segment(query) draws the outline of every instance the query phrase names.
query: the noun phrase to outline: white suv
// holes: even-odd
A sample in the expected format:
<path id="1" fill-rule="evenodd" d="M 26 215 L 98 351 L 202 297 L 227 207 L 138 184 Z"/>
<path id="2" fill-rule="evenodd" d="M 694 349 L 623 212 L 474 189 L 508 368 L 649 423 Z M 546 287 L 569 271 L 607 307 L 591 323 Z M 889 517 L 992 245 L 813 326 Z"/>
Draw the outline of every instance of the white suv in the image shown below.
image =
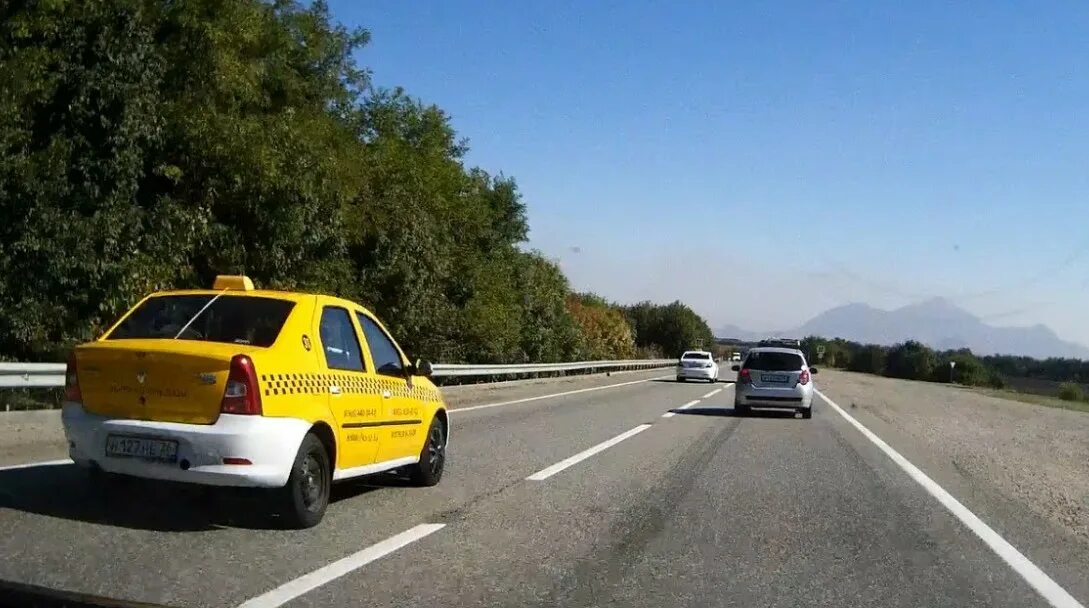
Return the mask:
<path id="1" fill-rule="evenodd" d="M 676 378 L 678 382 L 683 382 L 689 379 L 699 379 L 717 383 L 719 368 L 711 353 L 706 351 L 685 351 L 678 364 Z"/>
<path id="2" fill-rule="evenodd" d="M 814 387 L 812 378 L 819 370 L 808 366 L 803 353 L 798 349 L 775 347 L 758 347 L 750 350 L 742 364 L 732 366 L 733 370 L 739 372 L 735 389 L 735 414 L 746 415 L 751 407 L 791 409 L 801 413 L 804 418 L 811 418 Z"/>

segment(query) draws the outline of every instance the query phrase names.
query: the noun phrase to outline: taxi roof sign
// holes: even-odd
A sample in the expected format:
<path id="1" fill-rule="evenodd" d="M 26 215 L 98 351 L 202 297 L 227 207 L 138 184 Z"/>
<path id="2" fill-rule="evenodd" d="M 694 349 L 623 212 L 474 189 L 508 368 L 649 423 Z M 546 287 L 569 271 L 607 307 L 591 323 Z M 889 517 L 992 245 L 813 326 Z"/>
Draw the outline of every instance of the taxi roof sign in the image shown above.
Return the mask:
<path id="1" fill-rule="evenodd" d="M 242 275 L 218 275 L 213 285 L 213 289 L 220 290 L 225 290 L 250 291 L 254 290 L 254 284 L 248 276 Z"/>

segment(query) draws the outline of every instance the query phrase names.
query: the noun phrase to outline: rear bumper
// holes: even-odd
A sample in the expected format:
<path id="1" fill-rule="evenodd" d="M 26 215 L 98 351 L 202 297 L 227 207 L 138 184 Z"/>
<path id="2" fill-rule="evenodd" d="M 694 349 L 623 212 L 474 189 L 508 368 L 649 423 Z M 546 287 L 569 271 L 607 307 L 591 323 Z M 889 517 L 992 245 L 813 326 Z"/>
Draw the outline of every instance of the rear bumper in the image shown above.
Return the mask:
<path id="1" fill-rule="evenodd" d="M 87 413 L 79 403 L 65 403 L 62 412 L 62 419 L 71 459 L 82 466 L 98 466 L 104 471 L 146 478 L 218 486 L 259 487 L 281 487 L 286 484 L 301 441 L 312 425 L 302 419 L 222 414 L 214 425 L 201 425 L 112 418 Z M 178 444 L 176 461 L 171 463 L 128 457 L 106 456 L 107 436 L 112 434 L 174 441 Z M 251 461 L 250 465 L 223 464 L 223 458 L 243 458 Z"/>
<path id="2" fill-rule="evenodd" d="M 676 374 L 678 378 L 705 379 L 717 379 L 718 375 L 718 370 L 714 368 L 677 368 L 677 372 Z"/>
<path id="3" fill-rule="evenodd" d="M 753 387 L 745 388 L 738 386 L 736 390 L 735 404 L 757 407 L 795 409 L 811 409 L 813 394 L 812 389 L 803 389 L 799 387 L 792 389 L 762 389 Z"/>

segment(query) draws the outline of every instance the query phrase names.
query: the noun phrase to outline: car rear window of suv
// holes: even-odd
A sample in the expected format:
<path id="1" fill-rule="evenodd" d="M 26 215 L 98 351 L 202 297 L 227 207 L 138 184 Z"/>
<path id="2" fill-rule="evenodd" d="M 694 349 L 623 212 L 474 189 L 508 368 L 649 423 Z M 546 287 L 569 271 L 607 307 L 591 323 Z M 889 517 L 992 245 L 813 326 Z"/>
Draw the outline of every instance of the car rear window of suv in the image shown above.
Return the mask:
<path id="1" fill-rule="evenodd" d="M 771 351 L 772 352 L 751 352 L 745 362 L 743 367 L 746 369 L 753 369 L 765 371 L 796 371 L 801 370 L 803 361 L 801 356 L 797 354 Z"/>
<path id="2" fill-rule="evenodd" d="M 710 354 L 704 353 L 684 353 L 682 357 L 684 359 L 700 359 L 707 360 L 711 358 Z"/>
<path id="3" fill-rule="evenodd" d="M 271 346 L 276 340 L 288 316 L 295 305 L 293 301 L 257 296 L 238 296 L 209 294 L 157 296 L 147 299 L 107 336 L 106 340 L 141 339 L 174 339 L 229 343 L 265 347 Z"/>

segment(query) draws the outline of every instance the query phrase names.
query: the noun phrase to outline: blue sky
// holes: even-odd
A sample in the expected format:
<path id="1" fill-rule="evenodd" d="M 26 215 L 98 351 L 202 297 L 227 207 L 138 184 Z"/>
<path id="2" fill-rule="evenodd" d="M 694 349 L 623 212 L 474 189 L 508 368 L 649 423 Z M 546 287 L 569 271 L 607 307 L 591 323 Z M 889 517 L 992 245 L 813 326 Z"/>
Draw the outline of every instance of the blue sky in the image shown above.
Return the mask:
<path id="1" fill-rule="evenodd" d="M 1089 3 L 780 2 L 336 2 L 330 4 L 338 21 L 370 29 L 373 42 L 358 55 L 378 86 L 404 86 L 408 92 L 445 109 L 471 145 L 468 163 L 516 177 L 529 209 L 532 246 L 557 259 L 575 286 L 621 301 L 683 299 L 715 325 L 730 323 L 753 329 L 791 328 L 830 306 L 857 301 L 888 308 L 939 295 L 998 325 L 1048 324 L 1064 337 L 1089 344 L 1089 170 Z"/>

